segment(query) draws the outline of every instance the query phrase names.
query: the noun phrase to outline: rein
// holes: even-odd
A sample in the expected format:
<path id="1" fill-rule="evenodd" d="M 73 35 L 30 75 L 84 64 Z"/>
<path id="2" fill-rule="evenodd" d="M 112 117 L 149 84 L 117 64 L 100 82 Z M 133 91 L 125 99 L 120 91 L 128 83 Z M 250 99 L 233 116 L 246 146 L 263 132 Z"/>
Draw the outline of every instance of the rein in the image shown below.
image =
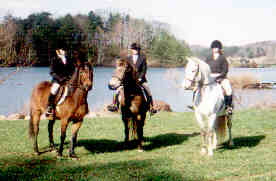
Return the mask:
<path id="1" fill-rule="evenodd" d="M 216 81 L 210 82 L 206 84 L 202 83 L 200 83 L 200 80 L 198 81 L 195 80 L 199 73 L 201 73 L 198 65 L 197 70 L 197 72 L 195 76 L 194 75 L 194 79 L 191 79 L 185 78 L 186 80 L 191 82 L 193 84 L 198 85 L 197 88 L 205 87 L 209 85 L 211 85 L 215 83 L 216 83 Z"/>
<path id="2" fill-rule="evenodd" d="M 81 90 L 86 92 L 86 90 L 85 86 L 80 83 L 80 79 L 81 81 L 80 77 L 83 73 L 84 72 L 80 72 L 80 68 L 78 68 L 77 71 L 78 71 L 77 76 L 73 75 L 71 79 L 69 80 L 68 84 L 70 88 L 78 89 L 79 88 Z M 76 81 L 75 79 L 77 79 L 77 83 Z"/>

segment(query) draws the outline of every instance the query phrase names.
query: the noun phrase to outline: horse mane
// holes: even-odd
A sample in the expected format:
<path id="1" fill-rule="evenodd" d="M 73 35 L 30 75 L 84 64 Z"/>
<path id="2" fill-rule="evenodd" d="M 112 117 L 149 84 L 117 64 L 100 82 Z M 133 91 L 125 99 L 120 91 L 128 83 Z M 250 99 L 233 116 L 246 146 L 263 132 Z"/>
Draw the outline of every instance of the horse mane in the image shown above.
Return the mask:
<path id="1" fill-rule="evenodd" d="M 131 63 L 129 59 L 131 58 L 125 54 L 124 54 L 120 56 L 121 57 L 117 59 L 116 67 L 118 67 L 118 61 L 123 62 L 124 69 L 125 68 L 131 68 L 132 78 L 136 81 L 138 81 L 138 77 L 136 75 L 136 69 L 134 65 L 134 64 Z"/>
<path id="2" fill-rule="evenodd" d="M 71 78 L 68 83 L 68 85 L 72 87 L 73 88 L 77 87 L 79 83 L 78 81 L 79 77 L 79 73 L 80 67 L 79 67 L 77 68 L 76 68 Z"/>
<path id="3" fill-rule="evenodd" d="M 188 61 L 192 61 L 199 65 L 199 68 L 201 72 L 204 76 L 204 80 L 205 82 L 203 83 L 208 84 L 213 78 L 209 75 L 211 74 L 211 70 L 209 65 L 207 63 L 200 59 L 196 57 L 188 57 L 188 59 L 187 57 Z"/>

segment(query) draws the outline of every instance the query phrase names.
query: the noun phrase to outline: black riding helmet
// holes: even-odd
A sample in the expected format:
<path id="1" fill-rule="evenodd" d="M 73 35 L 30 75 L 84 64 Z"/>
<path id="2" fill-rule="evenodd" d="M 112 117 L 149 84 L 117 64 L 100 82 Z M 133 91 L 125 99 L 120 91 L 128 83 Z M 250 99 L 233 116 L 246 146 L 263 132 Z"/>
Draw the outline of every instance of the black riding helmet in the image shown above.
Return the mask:
<path id="1" fill-rule="evenodd" d="M 140 51 L 141 48 L 139 44 L 135 43 L 132 43 L 130 47 L 130 49 L 131 49 L 135 50 Z"/>
<path id="2" fill-rule="evenodd" d="M 221 50 L 222 48 L 222 43 L 218 40 L 214 40 L 211 44 L 211 48 L 217 48 Z"/>

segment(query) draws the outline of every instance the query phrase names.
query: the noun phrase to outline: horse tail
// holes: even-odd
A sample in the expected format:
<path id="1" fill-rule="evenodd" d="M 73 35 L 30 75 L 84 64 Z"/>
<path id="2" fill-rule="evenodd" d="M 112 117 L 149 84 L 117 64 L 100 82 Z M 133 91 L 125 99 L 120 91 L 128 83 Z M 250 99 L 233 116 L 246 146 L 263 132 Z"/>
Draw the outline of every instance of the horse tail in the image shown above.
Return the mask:
<path id="1" fill-rule="evenodd" d="M 32 109 L 30 109 L 30 113 L 29 128 L 29 138 L 33 138 L 34 136 L 34 129 L 33 118 Z"/>
<path id="2" fill-rule="evenodd" d="M 227 121 L 225 114 L 224 116 L 219 116 L 217 119 L 217 133 L 218 139 L 219 141 L 223 141 L 226 135 Z"/>

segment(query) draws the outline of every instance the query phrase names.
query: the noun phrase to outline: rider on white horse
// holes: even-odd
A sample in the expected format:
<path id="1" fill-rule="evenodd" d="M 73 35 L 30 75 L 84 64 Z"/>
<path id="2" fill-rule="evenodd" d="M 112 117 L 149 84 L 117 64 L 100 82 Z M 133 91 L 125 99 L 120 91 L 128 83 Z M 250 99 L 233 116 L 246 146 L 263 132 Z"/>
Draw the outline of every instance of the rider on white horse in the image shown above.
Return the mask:
<path id="1" fill-rule="evenodd" d="M 233 107 L 232 100 L 232 89 L 230 81 L 226 77 L 228 72 L 229 66 L 225 56 L 223 54 L 223 47 L 221 42 L 217 40 L 215 40 L 211 43 L 212 55 L 208 57 L 207 56 L 206 63 L 210 66 L 211 72 L 211 76 L 215 78 L 217 82 L 219 82 L 223 88 L 225 92 L 225 98 L 224 96 L 225 101 L 226 111 L 227 114 L 232 114 Z"/>

